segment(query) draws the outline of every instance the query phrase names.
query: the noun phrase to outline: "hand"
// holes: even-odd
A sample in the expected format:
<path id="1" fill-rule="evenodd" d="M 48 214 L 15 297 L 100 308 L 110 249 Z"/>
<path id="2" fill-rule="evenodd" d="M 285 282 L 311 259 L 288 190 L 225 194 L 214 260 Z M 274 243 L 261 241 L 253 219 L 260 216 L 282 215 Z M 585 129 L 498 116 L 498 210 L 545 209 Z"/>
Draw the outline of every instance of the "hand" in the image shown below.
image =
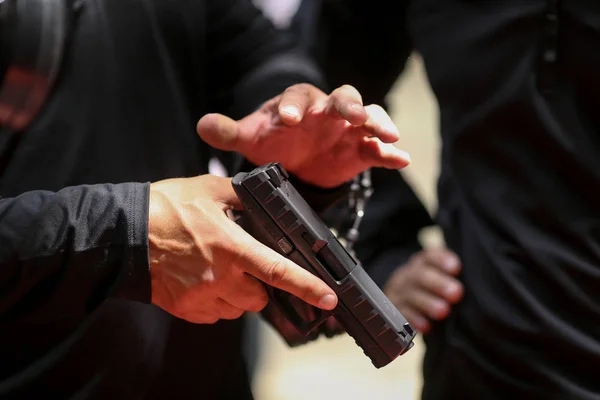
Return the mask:
<path id="1" fill-rule="evenodd" d="M 382 107 L 371 105 L 363 108 L 361 95 L 352 86 L 344 86 L 336 90 L 329 96 L 313 86 L 306 84 L 300 84 L 291 87 L 282 94 L 265 103 L 259 110 L 237 122 L 220 114 L 208 114 L 198 122 L 197 131 L 201 138 L 210 145 L 222 150 L 239 152 L 256 165 L 277 161 L 289 172 L 307 183 L 326 188 L 331 188 L 342 184 L 370 167 L 384 167 L 390 169 L 402 168 L 409 164 L 410 156 L 393 145 L 399 138 L 398 130 Z"/>
<path id="2" fill-rule="evenodd" d="M 422 333 L 428 333 L 431 328 L 431 320 L 444 320 L 449 314 L 452 306 L 462 299 L 464 289 L 460 281 L 455 278 L 460 271 L 461 267 L 460 261 L 454 253 L 448 250 L 427 250 L 419 253 L 411 258 L 406 265 L 398 268 L 389 279 L 384 288 L 384 292 L 398 309 L 417 330 Z"/>
<path id="3" fill-rule="evenodd" d="M 241 205 L 231 185 L 231 179 L 205 175 L 196 178 L 164 180 L 151 185 L 149 220 L 150 269 L 152 284 L 152 302 L 177 317 L 196 323 L 213 323 L 221 319 L 236 319 L 246 311 L 258 312 L 266 306 L 268 300 L 265 288 L 260 281 L 293 294 L 310 304 L 326 310 L 334 309 L 338 300 L 332 289 L 312 274 L 255 240 L 227 216 L 226 212 L 233 208 L 240 209 Z"/>

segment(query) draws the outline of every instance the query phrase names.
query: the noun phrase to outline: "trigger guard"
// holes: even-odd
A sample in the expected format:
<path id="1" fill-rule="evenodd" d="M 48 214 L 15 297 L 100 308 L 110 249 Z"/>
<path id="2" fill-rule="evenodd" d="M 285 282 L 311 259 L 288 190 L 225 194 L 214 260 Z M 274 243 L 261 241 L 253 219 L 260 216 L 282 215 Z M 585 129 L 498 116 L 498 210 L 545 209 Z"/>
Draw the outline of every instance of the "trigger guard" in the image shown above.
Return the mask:
<path id="1" fill-rule="evenodd" d="M 280 289 L 270 288 L 269 290 L 271 299 L 282 312 L 293 326 L 299 332 L 305 336 L 309 334 L 329 318 L 335 314 L 330 311 L 325 311 L 313 306 L 294 296 Z M 301 314 L 289 301 L 285 301 L 289 298 L 296 301 L 308 312 L 309 311 L 314 313 L 316 317 L 314 320 L 307 320 Z"/>

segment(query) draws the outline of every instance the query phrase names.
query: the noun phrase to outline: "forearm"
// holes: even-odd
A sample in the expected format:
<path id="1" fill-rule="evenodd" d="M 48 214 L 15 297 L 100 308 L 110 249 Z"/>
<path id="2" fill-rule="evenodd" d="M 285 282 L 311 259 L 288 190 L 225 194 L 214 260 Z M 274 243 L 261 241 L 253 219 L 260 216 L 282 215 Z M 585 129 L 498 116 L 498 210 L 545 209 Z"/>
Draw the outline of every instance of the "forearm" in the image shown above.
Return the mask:
<path id="1" fill-rule="evenodd" d="M 117 297 L 145 302 L 150 302 L 150 284 L 147 252 L 148 184 L 130 184 L 81 186 L 66 188 L 58 192 L 37 191 L 25 193 L 17 197 L 0 201 L 0 298 L 0 314 L 3 319 L 26 319 L 31 320 L 61 317 L 83 317 L 92 311 L 108 297 Z"/>

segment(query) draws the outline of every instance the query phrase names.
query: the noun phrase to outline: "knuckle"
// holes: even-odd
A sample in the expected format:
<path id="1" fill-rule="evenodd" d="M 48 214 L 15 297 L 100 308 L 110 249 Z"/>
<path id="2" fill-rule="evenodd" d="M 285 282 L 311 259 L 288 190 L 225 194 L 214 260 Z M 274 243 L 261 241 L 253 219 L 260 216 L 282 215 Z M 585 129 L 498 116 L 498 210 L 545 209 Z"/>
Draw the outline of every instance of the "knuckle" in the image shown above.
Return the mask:
<path id="1" fill-rule="evenodd" d="M 282 98 L 286 98 L 291 92 L 292 94 L 296 92 L 298 89 L 297 85 L 296 85 L 289 87 L 284 90 Z"/>
<path id="2" fill-rule="evenodd" d="M 287 95 L 292 94 L 304 94 L 309 93 L 310 87 L 310 85 L 305 83 L 299 83 L 301 84 L 296 84 L 287 88 L 283 93 Z"/>
<path id="3" fill-rule="evenodd" d="M 400 291 L 410 281 L 411 277 L 410 268 L 410 264 L 396 269 L 390 279 L 390 287 L 394 288 L 395 291 Z"/>
<path id="4" fill-rule="evenodd" d="M 312 85 L 305 83 L 301 83 L 297 85 L 298 89 L 304 93 L 308 93 L 312 89 Z"/>
<path id="5" fill-rule="evenodd" d="M 345 84 L 340 87 L 341 92 L 342 91 L 347 92 L 353 92 L 357 90 L 351 85 L 349 84 Z"/>
<path id="6" fill-rule="evenodd" d="M 375 104 L 371 104 L 367 106 L 366 106 L 372 113 L 378 116 L 387 115 L 386 111 L 379 105 Z"/>
<path id="7" fill-rule="evenodd" d="M 438 248 L 434 248 L 436 249 L 429 249 L 426 253 L 427 259 L 432 261 L 433 262 L 438 262 L 442 260 L 443 260 L 447 253 L 442 249 Z"/>
<path id="8" fill-rule="evenodd" d="M 418 252 L 420 253 L 413 254 L 409 259 L 407 262 L 408 265 L 420 264 L 423 261 L 424 257 L 425 257 L 423 252 Z"/>
<path id="9" fill-rule="evenodd" d="M 285 280 L 288 274 L 287 269 L 284 263 L 278 260 L 272 262 L 267 266 L 266 271 L 267 283 L 272 286 L 276 286 Z"/>
<path id="10" fill-rule="evenodd" d="M 439 276 L 436 270 L 433 268 L 428 264 L 424 264 L 417 271 L 416 269 L 418 280 L 422 283 L 435 282 L 439 280 Z"/>
<path id="11" fill-rule="evenodd" d="M 304 301 L 307 302 L 315 301 L 316 297 L 313 291 L 310 287 L 307 286 L 302 288 L 299 292 L 298 297 Z"/>
<path id="12" fill-rule="evenodd" d="M 394 300 L 393 304 L 399 311 L 403 312 L 410 308 L 411 306 L 410 302 L 403 296 L 396 296 Z"/>

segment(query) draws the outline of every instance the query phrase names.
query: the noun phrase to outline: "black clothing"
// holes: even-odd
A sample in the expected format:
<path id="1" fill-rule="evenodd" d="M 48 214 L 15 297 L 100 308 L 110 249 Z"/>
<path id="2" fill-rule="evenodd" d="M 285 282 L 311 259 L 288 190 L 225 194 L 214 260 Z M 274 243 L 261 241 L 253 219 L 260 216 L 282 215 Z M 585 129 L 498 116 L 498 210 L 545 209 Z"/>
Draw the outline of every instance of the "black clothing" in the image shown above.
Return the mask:
<path id="1" fill-rule="evenodd" d="M 365 266 L 372 279 L 382 288 L 396 268 L 406 263 L 412 255 L 421 250 L 421 246 L 418 239 L 419 232 L 424 228 L 434 224 L 426 210 L 410 187 L 398 171 L 379 168 L 372 168 L 371 175 L 374 192 L 366 208 L 364 220 L 360 228 L 360 236 L 354 248 L 357 255 Z"/>
<path id="2" fill-rule="evenodd" d="M 372 278 L 379 287 L 383 288 L 391 274 L 399 267 L 407 262 L 410 257 L 422 249 L 418 239 L 419 232 L 425 227 L 433 225 L 431 218 L 411 188 L 402 177 L 398 171 L 379 168 L 372 168 L 371 173 L 372 186 L 374 191 L 366 208 L 364 217 L 359 229 L 360 233 L 358 241 L 354 244 L 354 251 Z M 344 203 L 334 207 L 325 214 L 325 221 L 332 223 L 339 221 L 341 217 L 345 217 L 344 229 L 349 228 L 352 221 L 348 220 L 348 203 Z"/>
<path id="3" fill-rule="evenodd" d="M 387 94 L 402 69 L 411 50 L 410 43 L 406 40 L 399 41 L 404 45 L 401 52 L 387 54 L 386 61 L 373 65 L 372 58 L 380 55 L 381 46 L 378 40 L 364 40 L 384 34 L 378 26 L 369 26 L 368 35 L 362 30 L 367 28 L 364 21 L 382 17 L 380 8 L 360 5 L 360 12 L 370 15 L 362 21 L 351 13 L 358 7 L 348 9 L 345 1 L 302 0 L 289 29 L 298 39 L 300 49 L 313 57 L 324 74 L 328 85 L 335 88 L 349 83 L 358 89 L 362 96 L 364 104 L 377 104 L 385 106 Z M 371 176 L 374 193 L 366 209 L 364 218 L 360 228 L 360 237 L 355 246 L 356 253 L 376 283 L 382 288 L 392 272 L 407 261 L 415 253 L 422 249 L 417 236 L 423 228 L 434 225 L 430 216 L 410 186 L 398 172 L 379 168 L 371 168 Z M 397 20 L 404 8 L 401 2 L 395 2 L 391 13 Z M 337 207 L 326 214 L 328 220 L 335 221 L 341 207 Z"/>
<path id="4" fill-rule="evenodd" d="M 218 154 L 200 141 L 195 132 L 196 121 L 207 112 L 219 112 L 235 117 L 243 116 L 296 82 L 320 83 L 318 74 L 311 64 L 289 51 L 294 43 L 278 33 L 246 0 L 84 0 L 71 31 L 59 80 L 46 106 L 26 131 L 0 137 L 0 150 L 7 166 L 0 178 L 0 231 L 0 398 L 157 399 L 169 398 L 236 399 L 251 398 L 241 353 L 242 320 L 220 322 L 213 325 L 195 325 L 174 318 L 150 304 L 147 250 L 148 182 L 207 173 L 209 158 Z M 336 195 L 336 191 L 305 192 L 317 209 Z"/>
<path id="5" fill-rule="evenodd" d="M 422 55 L 432 88 L 439 102 L 443 145 L 438 219 L 449 245 L 462 259 L 465 297 L 446 321 L 434 327 L 433 333 L 426 337 L 427 349 L 424 366 L 424 399 L 496 399 L 515 398 L 538 399 L 600 399 L 600 259 L 598 206 L 600 199 L 600 114 L 596 111 L 600 100 L 600 9 L 596 0 L 441 1 L 433 0 L 391 1 L 325 0 L 326 14 L 340 16 L 322 23 L 335 25 L 330 50 L 344 43 L 354 49 L 345 59 L 331 53 L 329 69 L 360 67 L 361 76 L 391 82 L 402 69 L 397 57 L 411 47 Z"/>
<path id="6" fill-rule="evenodd" d="M 364 104 L 386 105 L 386 96 L 402 70 L 412 50 L 411 42 L 404 21 L 406 10 L 406 0 L 398 1 L 387 1 L 377 0 L 372 5 L 354 0 L 302 0 L 297 12 L 292 21 L 290 29 L 300 40 L 301 49 L 310 53 L 314 57 L 331 87 L 338 87 L 345 84 L 352 84 L 361 94 Z M 394 52 L 388 52 L 390 46 L 394 47 Z M 384 63 L 381 59 L 385 55 Z"/>

